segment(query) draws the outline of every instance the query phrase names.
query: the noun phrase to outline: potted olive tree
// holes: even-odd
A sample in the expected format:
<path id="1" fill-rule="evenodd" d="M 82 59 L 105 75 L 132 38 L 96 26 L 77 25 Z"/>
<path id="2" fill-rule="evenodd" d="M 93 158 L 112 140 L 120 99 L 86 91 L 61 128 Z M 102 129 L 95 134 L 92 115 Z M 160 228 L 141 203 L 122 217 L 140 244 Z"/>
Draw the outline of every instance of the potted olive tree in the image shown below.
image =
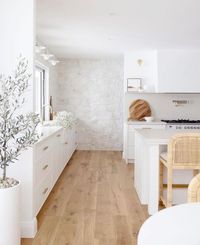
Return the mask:
<path id="1" fill-rule="evenodd" d="M 25 93 L 27 89 L 30 76 L 28 72 L 28 61 L 24 58 L 20 57 L 16 68 L 13 74 L 9 76 L 0 75 L 0 175 L 0 244 L 16 245 L 20 244 L 20 226 L 19 222 L 20 218 L 20 199 L 19 195 L 20 189 L 20 182 L 10 176 L 7 176 L 7 168 L 13 164 L 18 158 L 22 151 L 33 145 L 37 141 L 38 137 L 36 133 L 36 127 L 39 122 L 38 115 L 31 113 L 23 114 L 23 105 L 25 102 Z"/>

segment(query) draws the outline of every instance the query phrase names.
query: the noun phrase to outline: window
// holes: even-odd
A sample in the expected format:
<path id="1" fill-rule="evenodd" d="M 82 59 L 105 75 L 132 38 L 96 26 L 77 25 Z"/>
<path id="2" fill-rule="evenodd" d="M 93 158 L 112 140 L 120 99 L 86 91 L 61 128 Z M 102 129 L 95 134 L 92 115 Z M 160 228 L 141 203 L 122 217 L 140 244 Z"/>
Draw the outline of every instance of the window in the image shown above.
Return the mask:
<path id="1" fill-rule="evenodd" d="M 37 64 L 35 68 L 35 110 L 40 116 L 40 117 L 43 121 L 45 120 L 49 120 L 49 112 L 48 103 L 49 105 L 48 96 L 49 98 L 48 91 L 48 69 L 39 64 Z"/>

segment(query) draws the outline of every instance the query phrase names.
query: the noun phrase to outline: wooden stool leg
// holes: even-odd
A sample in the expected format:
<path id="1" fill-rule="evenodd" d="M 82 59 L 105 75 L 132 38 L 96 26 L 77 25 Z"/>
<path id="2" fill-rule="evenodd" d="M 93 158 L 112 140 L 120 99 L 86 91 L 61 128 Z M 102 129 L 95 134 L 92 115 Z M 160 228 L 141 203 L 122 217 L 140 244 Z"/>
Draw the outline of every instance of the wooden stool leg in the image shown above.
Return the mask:
<path id="1" fill-rule="evenodd" d="M 167 207 L 171 207 L 172 206 L 173 192 L 172 186 L 173 182 L 173 172 L 172 168 L 168 167 L 170 168 L 167 168 Z"/>
<path id="2" fill-rule="evenodd" d="M 162 201 L 161 197 L 163 197 L 163 167 L 164 167 L 162 162 L 160 160 L 160 174 L 159 183 L 160 189 L 160 193 L 159 198 L 160 196 L 160 201 Z"/>

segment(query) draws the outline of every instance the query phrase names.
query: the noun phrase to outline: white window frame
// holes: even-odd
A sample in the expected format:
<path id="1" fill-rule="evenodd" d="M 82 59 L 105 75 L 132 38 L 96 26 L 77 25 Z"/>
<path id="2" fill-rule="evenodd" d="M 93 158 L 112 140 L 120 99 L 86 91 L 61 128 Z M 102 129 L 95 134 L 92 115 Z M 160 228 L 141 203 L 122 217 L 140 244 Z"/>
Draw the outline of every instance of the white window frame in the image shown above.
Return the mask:
<path id="1" fill-rule="evenodd" d="M 44 107 L 45 116 L 43 118 L 44 121 L 48 121 L 50 118 L 49 119 L 50 109 L 48 105 L 49 105 L 49 67 L 46 66 L 39 61 L 36 60 L 35 62 L 35 66 L 34 70 L 35 72 L 37 66 L 38 68 L 44 70 L 45 76 L 44 75 L 45 91 L 45 98 L 44 105 L 47 107 Z M 37 97 L 35 96 L 34 96 L 35 98 Z M 35 92 L 36 94 L 36 89 Z M 36 101 L 35 104 L 36 106 Z"/>

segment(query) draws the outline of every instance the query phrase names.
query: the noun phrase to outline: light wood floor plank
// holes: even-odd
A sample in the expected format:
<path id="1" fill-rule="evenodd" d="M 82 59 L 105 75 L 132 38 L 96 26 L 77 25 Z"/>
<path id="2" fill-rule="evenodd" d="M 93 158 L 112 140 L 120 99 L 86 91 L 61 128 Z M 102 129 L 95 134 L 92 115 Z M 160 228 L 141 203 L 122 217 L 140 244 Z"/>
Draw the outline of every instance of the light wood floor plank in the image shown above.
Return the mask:
<path id="1" fill-rule="evenodd" d="M 22 239 L 22 245 L 136 245 L 136 240 L 138 231 L 141 225 L 147 217 L 147 212 L 146 207 L 140 205 L 137 195 L 133 186 L 133 165 L 126 165 L 123 160 L 120 152 L 106 151 L 77 151 L 73 156 L 60 177 L 43 207 L 38 216 L 39 229 L 35 239 Z"/>

